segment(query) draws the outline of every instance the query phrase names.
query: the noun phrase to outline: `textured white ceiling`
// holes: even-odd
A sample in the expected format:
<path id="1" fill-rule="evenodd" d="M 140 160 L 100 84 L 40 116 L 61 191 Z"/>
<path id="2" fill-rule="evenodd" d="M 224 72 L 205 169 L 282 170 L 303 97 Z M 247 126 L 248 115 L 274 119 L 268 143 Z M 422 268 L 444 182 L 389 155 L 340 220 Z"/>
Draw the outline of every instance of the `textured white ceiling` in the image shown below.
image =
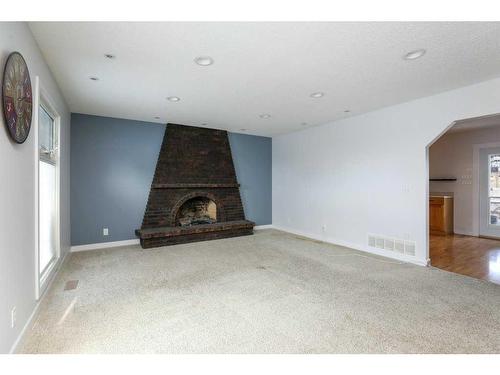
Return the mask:
<path id="1" fill-rule="evenodd" d="M 334 120 L 500 76 L 500 23 L 473 22 L 465 23 L 158 23 L 45 23 L 30 23 L 31 29 L 70 107 L 73 112 L 165 123 L 169 122 L 226 129 L 232 131 L 271 136 L 325 123 Z M 427 54 L 419 60 L 405 61 L 401 57 L 410 50 L 426 48 Z M 214 57 L 214 65 L 206 67 L 197 66 L 192 60 L 201 54 Z M 324 91 L 325 97 L 318 99 L 311 98 L 310 93 Z M 173 104 L 165 99 L 169 96 L 179 96 L 181 101 Z M 113 61 L 103 57 L 106 53 L 117 55 Z M 259 118 L 262 113 L 272 114 L 270 119 Z M 98 82 L 89 80 L 90 75 L 100 77 Z"/>

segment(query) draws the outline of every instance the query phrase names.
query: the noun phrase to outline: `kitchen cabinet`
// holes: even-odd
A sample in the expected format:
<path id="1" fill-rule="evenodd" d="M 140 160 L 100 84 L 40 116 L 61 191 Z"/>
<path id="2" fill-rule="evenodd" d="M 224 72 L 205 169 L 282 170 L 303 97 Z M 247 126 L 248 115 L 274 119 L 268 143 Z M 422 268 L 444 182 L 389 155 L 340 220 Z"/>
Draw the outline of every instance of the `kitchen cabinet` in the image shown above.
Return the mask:
<path id="1" fill-rule="evenodd" d="M 433 234 L 453 234 L 453 197 L 444 195 L 442 196 L 433 196 L 431 195 L 429 199 L 429 214 L 430 232 Z"/>

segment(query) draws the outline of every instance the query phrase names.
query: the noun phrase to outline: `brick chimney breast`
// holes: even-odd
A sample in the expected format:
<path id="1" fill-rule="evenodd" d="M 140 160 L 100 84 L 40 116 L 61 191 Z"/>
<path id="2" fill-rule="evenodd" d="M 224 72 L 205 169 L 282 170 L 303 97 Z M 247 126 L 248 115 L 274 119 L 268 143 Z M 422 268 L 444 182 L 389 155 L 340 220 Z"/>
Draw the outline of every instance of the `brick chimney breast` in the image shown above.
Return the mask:
<path id="1" fill-rule="evenodd" d="M 253 234 L 254 223 L 246 220 L 241 200 L 227 132 L 222 130 L 193 127 L 176 124 L 167 124 L 150 191 L 141 229 L 136 231 L 143 248 L 147 248 L 214 239 Z M 179 219 L 180 211 L 185 217 Z"/>

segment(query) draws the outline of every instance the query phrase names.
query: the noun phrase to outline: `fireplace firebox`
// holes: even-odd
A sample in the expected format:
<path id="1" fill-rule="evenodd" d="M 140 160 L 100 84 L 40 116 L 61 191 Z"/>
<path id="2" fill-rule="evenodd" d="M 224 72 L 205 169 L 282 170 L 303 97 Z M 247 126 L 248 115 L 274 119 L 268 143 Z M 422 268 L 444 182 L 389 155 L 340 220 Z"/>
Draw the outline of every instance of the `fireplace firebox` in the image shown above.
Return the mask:
<path id="1" fill-rule="evenodd" d="M 205 197 L 197 197 L 188 200 L 180 207 L 176 216 L 176 224 L 182 226 L 186 226 L 206 224 L 212 224 L 217 222 L 216 209 L 216 205 L 214 201 Z"/>

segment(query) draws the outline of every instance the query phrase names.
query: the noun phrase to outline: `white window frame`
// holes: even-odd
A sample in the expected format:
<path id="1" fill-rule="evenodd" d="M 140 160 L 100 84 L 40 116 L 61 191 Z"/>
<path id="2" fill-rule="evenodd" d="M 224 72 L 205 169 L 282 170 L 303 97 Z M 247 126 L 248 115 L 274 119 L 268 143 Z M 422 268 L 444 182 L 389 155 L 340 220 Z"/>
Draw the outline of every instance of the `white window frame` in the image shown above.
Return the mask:
<path id="1" fill-rule="evenodd" d="M 493 198 L 497 198 L 498 200 L 498 197 L 492 197 L 490 192 L 491 176 L 491 157 L 493 156 L 500 155 L 497 153 L 487 154 L 488 172 L 488 182 L 487 180 L 488 194 L 487 198 L 488 204 L 488 209 L 486 213 L 484 213 L 488 215 L 486 219 L 488 227 L 491 228 L 498 229 L 500 224 L 491 224 L 491 199 Z"/>
<path id="2" fill-rule="evenodd" d="M 43 295 L 55 274 L 55 272 L 59 265 L 61 260 L 61 240 L 60 223 L 61 219 L 60 206 L 60 175 L 61 121 L 61 117 L 48 93 L 40 84 L 39 77 L 35 77 L 35 88 L 33 118 L 34 129 L 32 129 L 34 136 L 35 172 L 35 282 L 35 293 L 37 301 Z M 56 154 L 56 229 L 55 243 L 56 247 L 56 258 L 51 262 L 42 275 L 40 273 L 39 240 L 40 242 L 39 225 L 39 159 L 39 107 L 42 106 L 50 115 L 54 119 L 55 133 L 57 145 L 55 150 Z"/>

